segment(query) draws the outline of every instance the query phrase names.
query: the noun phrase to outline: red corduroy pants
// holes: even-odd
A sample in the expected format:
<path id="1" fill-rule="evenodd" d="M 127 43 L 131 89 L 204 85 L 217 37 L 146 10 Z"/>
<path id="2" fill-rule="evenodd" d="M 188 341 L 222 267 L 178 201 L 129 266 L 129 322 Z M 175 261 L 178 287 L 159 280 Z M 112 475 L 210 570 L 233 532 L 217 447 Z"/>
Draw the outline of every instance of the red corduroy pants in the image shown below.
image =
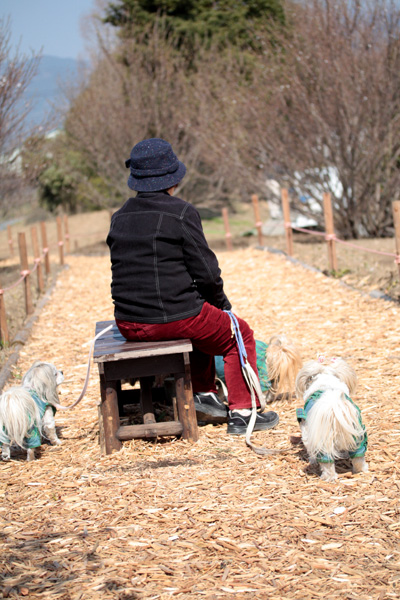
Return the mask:
<path id="1" fill-rule="evenodd" d="M 242 374 L 236 338 L 232 336 L 231 323 L 229 315 L 223 311 L 205 302 L 200 313 L 193 317 L 168 323 L 156 324 L 139 323 L 116 320 L 120 333 L 127 339 L 138 341 L 157 341 L 188 338 L 192 341 L 193 347 L 190 357 L 193 392 L 207 392 L 216 391 L 215 380 L 215 369 L 214 356 L 223 355 L 225 364 L 224 369 L 226 383 L 228 391 L 229 410 L 251 408 L 251 399 L 249 390 Z M 248 361 L 257 374 L 255 341 L 253 332 L 245 320 L 237 318 L 247 353 Z"/>

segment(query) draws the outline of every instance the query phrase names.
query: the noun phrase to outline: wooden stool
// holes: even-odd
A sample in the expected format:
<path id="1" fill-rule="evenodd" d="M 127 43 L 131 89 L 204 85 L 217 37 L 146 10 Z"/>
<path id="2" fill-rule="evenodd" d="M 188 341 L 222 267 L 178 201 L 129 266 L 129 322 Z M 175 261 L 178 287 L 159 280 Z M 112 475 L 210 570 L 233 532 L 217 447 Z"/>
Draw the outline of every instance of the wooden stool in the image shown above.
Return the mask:
<path id="1" fill-rule="evenodd" d="M 154 342 L 137 342 L 127 341 L 120 333 L 114 321 L 96 322 L 96 335 L 103 329 L 114 323 L 114 327 L 98 339 L 95 344 L 93 359 L 98 365 L 100 377 L 101 402 L 99 409 L 100 444 L 102 453 L 109 454 L 114 450 L 121 450 L 121 441 L 139 438 L 153 439 L 159 436 L 180 436 L 193 442 L 197 441 L 199 436 L 191 382 L 189 355 L 192 345 L 189 339 Z M 171 374 L 175 379 L 178 420 L 156 423 L 152 402 L 152 375 Z M 120 405 L 118 396 L 121 395 L 121 381 L 139 378 L 141 388 L 140 399 L 143 416 L 143 424 L 120 426 Z"/>

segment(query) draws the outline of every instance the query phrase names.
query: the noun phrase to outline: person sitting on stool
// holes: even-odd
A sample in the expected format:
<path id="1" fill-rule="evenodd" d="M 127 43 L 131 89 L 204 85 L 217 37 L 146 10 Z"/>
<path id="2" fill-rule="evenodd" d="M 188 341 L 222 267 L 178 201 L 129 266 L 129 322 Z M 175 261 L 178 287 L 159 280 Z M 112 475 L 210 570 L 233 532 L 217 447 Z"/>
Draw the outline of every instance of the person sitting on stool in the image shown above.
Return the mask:
<path id="1" fill-rule="evenodd" d="M 127 185 L 138 193 L 113 214 L 107 239 L 112 263 L 112 280 L 111 289 L 118 329 L 126 339 L 136 341 L 156 341 L 189 338 L 193 344 L 190 360 L 194 401 L 198 418 L 226 417 L 228 421 L 227 431 L 231 434 L 245 435 L 251 412 L 251 396 L 242 374 L 236 340 L 232 335 L 230 316 L 224 311 L 232 308 L 224 291 L 221 273 L 216 256 L 209 247 L 205 238 L 199 213 L 192 205 L 174 195 L 176 188 L 185 175 L 186 167 L 175 155 L 170 144 L 163 139 L 153 138 L 141 141 L 133 147 L 130 157 L 125 164 L 131 170 Z M 217 397 L 214 355 L 223 355 L 229 408 Z M 257 373 L 255 342 L 253 332 L 246 321 L 237 318 L 250 364 Z M 257 413 L 254 430 L 265 430 L 277 425 L 280 417 L 274 412 Z"/>

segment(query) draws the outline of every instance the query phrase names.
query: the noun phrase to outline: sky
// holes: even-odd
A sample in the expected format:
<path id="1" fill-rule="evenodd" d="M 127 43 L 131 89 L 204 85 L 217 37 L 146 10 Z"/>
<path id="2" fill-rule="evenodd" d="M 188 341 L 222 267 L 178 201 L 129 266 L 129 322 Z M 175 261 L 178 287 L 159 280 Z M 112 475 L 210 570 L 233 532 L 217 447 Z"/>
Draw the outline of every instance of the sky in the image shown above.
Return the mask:
<path id="1" fill-rule="evenodd" d="M 42 54 L 65 58 L 84 58 L 85 50 L 85 41 L 81 32 L 81 17 L 91 12 L 94 7 L 94 0 L 0 0 L 0 18 L 11 16 L 11 43 L 14 48 L 20 42 L 20 51 L 30 54 L 31 49 L 38 53 L 42 48 Z"/>

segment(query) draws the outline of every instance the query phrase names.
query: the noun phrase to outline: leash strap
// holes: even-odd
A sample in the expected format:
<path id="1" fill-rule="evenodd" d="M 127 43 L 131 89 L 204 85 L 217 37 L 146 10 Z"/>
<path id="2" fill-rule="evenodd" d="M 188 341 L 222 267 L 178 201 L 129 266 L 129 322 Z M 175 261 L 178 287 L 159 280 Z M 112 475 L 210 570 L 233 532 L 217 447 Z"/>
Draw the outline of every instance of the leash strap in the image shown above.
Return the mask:
<path id="1" fill-rule="evenodd" d="M 241 333 L 238 321 L 232 311 L 225 311 L 230 318 L 232 330 L 237 342 L 240 362 L 243 376 L 250 392 L 252 405 L 252 413 L 246 431 L 246 443 L 252 450 L 258 454 L 269 454 L 272 452 L 264 448 L 259 448 L 253 445 L 251 441 L 251 436 L 254 429 L 257 413 L 257 409 L 256 396 L 257 396 L 260 404 L 261 412 L 265 409 L 265 400 L 258 377 L 248 361 L 247 354 Z"/>
<path id="2" fill-rule="evenodd" d="M 83 388 L 81 393 L 76 401 L 71 405 L 66 407 L 58 404 L 54 403 L 53 404 L 57 409 L 62 411 L 69 410 L 73 408 L 81 401 L 85 394 L 88 386 L 90 373 L 91 361 L 94 349 L 94 345 L 98 338 L 113 328 L 114 324 L 112 324 L 99 332 L 92 340 L 90 344 L 86 376 Z"/>

